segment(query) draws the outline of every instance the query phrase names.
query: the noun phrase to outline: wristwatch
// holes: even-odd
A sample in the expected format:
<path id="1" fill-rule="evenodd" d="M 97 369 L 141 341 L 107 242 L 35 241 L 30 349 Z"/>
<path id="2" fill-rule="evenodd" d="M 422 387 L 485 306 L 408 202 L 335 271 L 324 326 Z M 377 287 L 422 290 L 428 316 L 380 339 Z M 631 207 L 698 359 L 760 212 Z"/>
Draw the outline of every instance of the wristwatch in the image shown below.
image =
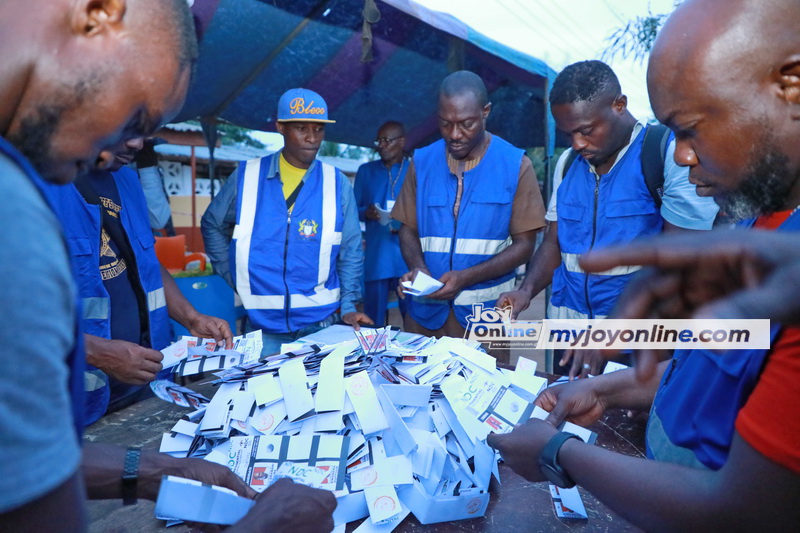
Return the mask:
<path id="1" fill-rule="evenodd" d="M 141 450 L 135 447 L 129 447 L 126 453 L 121 483 L 122 483 L 122 492 L 123 505 L 132 505 L 137 503 L 137 492 L 139 465 Z"/>
<path id="2" fill-rule="evenodd" d="M 538 459 L 538 465 L 542 473 L 550 482 L 559 487 L 564 488 L 570 488 L 575 486 L 575 482 L 572 479 L 559 463 L 557 459 L 559 451 L 563 444 L 568 440 L 572 438 L 580 439 L 579 437 L 573 434 L 565 432 L 559 432 L 550 439 L 544 447 Z"/>

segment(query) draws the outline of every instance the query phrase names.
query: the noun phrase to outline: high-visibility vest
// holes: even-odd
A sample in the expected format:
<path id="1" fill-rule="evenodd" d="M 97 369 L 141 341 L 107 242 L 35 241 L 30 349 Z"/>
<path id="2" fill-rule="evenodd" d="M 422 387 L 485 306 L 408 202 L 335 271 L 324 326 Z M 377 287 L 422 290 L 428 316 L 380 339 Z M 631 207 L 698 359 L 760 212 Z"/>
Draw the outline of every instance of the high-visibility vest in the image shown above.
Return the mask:
<path id="1" fill-rule="evenodd" d="M 340 307 L 340 287 L 336 264 L 342 239 L 343 214 L 339 194 L 338 180 L 343 178 L 334 167 L 315 160 L 304 178 L 304 184 L 290 213 L 287 207 L 277 169 L 279 152 L 262 158 L 240 163 L 237 174 L 237 215 L 230 252 L 234 284 L 253 326 L 269 333 L 293 332 L 327 318 Z"/>

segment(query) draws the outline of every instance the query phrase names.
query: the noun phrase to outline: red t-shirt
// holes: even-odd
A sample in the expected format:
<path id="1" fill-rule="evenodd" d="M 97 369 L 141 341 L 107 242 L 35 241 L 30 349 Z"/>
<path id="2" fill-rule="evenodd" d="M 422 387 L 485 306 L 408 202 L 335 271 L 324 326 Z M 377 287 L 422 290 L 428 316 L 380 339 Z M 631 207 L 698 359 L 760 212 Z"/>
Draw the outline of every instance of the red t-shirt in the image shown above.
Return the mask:
<path id="1" fill-rule="evenodd" d="M 754 390 L 744 407 L 740 410 L 736 422 L 736 429 L 746 442 L 764 456 L 790 470 L 800 474 L 800 389 L 798 385 L 800 381 L 800 327 L 785 327 L 776 339 L 766 365 Z M 787 219 L 792 211 L 785 211 L 757 219 L 755 228 L 774 230 Z"/>

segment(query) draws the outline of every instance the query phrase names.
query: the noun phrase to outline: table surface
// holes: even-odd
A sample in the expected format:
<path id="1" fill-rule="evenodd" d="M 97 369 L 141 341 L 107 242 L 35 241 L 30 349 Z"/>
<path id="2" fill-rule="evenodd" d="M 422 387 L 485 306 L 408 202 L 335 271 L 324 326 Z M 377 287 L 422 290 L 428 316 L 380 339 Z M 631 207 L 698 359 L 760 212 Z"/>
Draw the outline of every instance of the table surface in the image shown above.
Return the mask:
<path id="1" fill-rule="evenodd" d="M 484 517 L 467 520 L 426 525 L 422 525 L 410 514 L 394 531 L 401 532 L 496 532 L 500 533 L 573 531 L 612 532 L 640 531 L 605 506 L 587 491 L 579 488 L 589 517 L 588 521 L 559 519 L 555 514 L 547 483 L 532 483 L 517 475 L 501 462 L 500 469 L 501 485 L 492 479 L 490 503 Z M 84 440 L 94 442 L 111 443 L 126 446 L 134 445 L 149 449 L 158 449 L 162 434 L 168 431 L 189 410 L 156 398 L 151 398 L 107 416 L 87 429 Z M 100 533 L 165 532 L 181 533 L 188 530 L 183 526 L 167 529 L 162 521 L 154 519 L 154 502 L 140 500 L 138 505 L 124 507 L 119 500 L 89 502 L 90 531 Z M 627 418 L 622 410 L 614 410 L 607 413 L 592 429 L 598 433 L 597 445 L 627 455 L 644 456 L 644 421 Z M 191 386 L 210 397 L 215 389 L 207 385 Z M 352 531 L 361 521 L 348 524 L 347 531 Z"/>

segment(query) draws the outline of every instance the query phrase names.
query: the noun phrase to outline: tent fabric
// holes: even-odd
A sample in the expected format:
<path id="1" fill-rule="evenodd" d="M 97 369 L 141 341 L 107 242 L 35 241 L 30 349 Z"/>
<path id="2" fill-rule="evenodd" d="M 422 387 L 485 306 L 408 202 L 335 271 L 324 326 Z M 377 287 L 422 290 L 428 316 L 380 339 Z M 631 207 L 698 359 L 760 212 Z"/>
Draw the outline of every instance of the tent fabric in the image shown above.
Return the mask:
<path id="1" fill-rule="evenodd" d="M 553 122 L 545 105 L 547 88 L 556 75 L 544 62 L 507 47 L 480 34 L 448 14 L 432 11 L 411 0 L 375 1 L 381 16 L 372 24 L 364 25 L 364 0 L 194 0 L 193 11 L 201 27 L 200 57 L 186 103 L 176 121 L 198 118 L 209 120 L 220 119 L 251 129 L 273 131 L 278 98 L 289 87 L 306 87 L 319 93 L 328 101 L 330 116 L 338 122 L 326 126 L 326 140 L 364 146 L 370 145 L 379 126 L 388 119 L 404 122 L 410 146 L 424 146 L 438 138 L 437 91 L 442 79 L 454 70 L 467 69 L 477 73 L 485 80 L 493 106 L 487 129 L 522 147 L 547 146 L 552 151 L 554 136 Z M 370 26 L 373 61 L 362 62 L 362 32 L 365 26 Z"/>

